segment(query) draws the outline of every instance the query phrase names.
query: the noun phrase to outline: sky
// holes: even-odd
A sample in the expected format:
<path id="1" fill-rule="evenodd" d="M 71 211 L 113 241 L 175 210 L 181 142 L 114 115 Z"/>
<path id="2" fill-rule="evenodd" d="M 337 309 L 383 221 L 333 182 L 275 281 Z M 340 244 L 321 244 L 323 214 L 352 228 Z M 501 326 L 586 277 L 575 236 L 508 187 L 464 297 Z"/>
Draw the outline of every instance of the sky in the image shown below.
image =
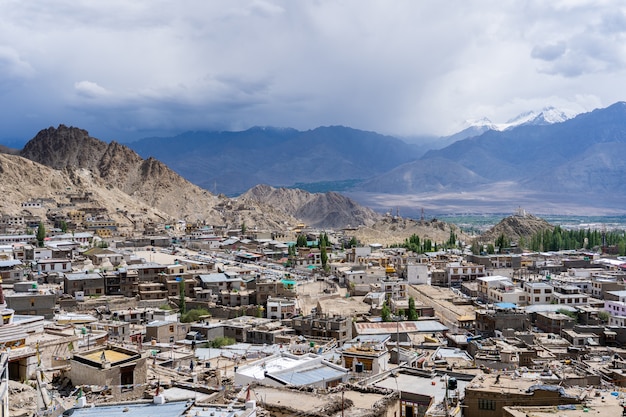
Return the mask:
<path id="1" fill-rule="evenodd" d="M 192 130 L 243 130 L 253 126 L 291 127 L 302 130 L 331 125 L 342 125 L 396 136 L 447 135 L 463 129 L 465 121 L 486 117 L 499 124 L 521 113 L 550 106 L 577 113 L 604 107 L 626 98 L 626 8 L 620 2 L 591 0 L 517 1 L 309 0 L 247 0 L 132 0 L 4 0 L 0 4 L 0 141 L 32 139 L 40 129 L 61 124 L 80 127 L 101 140 L 127 141 L 149 136 L 164 136 Z"/>

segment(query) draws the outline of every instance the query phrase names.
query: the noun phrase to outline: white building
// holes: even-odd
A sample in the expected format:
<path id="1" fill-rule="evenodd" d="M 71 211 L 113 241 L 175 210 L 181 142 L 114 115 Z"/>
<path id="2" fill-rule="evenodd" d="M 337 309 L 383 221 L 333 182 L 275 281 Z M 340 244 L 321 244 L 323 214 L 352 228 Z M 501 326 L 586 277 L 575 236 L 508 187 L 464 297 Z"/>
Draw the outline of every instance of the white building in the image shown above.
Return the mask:
<path id="1" fill-rule="evenodd" d="M 314 354 L 294 355 L 282 352 L 259 360 L 244 366 L 239 367 L 235 373 L 234 384 L 241 386 L 253 383 L 275 387 L 290 386 L 306 386 L 322 388 L 330 388 L 348 381 L 348 370 L 325 360 L 323 357 Z"/>
<path id="2" fill-rule="evenodd" d="M 552 295 L 553 289 L 552 285 L 545 282 L 525 282 L 524 285 L 524 289 L 526 293 L 527 299 L 527 304 L 531 305 L 538 304 L 550 304 L 552 300 Z"/>
<path id="3" fill-rule="evenodd" d="M 296 304 L 295 300 L 284 298 L 275 298 L 269 297 L 267 300 L 267 319 L 277 319 L 279 320 L 292 318 L 296 313 Z"/>

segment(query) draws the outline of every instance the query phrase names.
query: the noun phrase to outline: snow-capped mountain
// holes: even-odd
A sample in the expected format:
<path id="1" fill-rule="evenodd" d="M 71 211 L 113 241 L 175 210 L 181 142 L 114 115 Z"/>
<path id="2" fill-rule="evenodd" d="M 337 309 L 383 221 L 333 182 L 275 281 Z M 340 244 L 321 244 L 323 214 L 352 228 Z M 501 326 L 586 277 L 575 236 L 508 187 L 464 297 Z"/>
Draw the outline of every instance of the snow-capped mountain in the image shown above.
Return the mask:
<path id="1" fill-rule="evenodd" d="M 570 110 L 564 110 L 551 107 L 547 107 L 537 111 L 534 110 L 522 113 L 504 123 L 495 123 L 487 118 L 483 118 L 474 120 L 467 120 L 465 124 L 466 129 L 472 128 L 481 133 L 487 130 L 491 130 L 504 131 L 518 126 L 527 125 L 546 125 L 563 122 L 576 116 L 577 114 Z"/>
<path id="2" fill-rule="evenodd" d="M 539 111 L 531 111 L 523 113 L 511 119 L 505 123 L 498 125 L 498 130 L 504 130 L 523 125 L 545 125 L 564 122 L 576 116 L 575 112 L 568 110 L 563 110 L 552 107 L 547 107 Z"/>

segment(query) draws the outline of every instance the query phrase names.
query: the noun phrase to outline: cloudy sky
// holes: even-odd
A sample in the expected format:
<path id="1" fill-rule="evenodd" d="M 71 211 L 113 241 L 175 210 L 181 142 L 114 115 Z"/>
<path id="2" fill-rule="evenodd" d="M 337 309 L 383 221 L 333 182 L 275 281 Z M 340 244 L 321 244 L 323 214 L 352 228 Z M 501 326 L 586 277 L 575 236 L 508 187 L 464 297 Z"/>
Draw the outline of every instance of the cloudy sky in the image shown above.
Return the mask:
<path id="1" fill-rule="evenodd" d="M 146 136 L 204 129 L 240 130 L 257 125 L 308 129 L 323 125 L 342 125 L 394 135 L 450 134 L 461 129 L 464 120 L 485 117 L 500 123 L 522 112 L 552 106 L 580 113 L 626 99 L 626 9 L 609 0 L 496 1 L 328 0 L 307 1 L 167 0 L 106 0 L 9 0 L 0 2 L 0 140 L 32 138 L 40 129 L 63 124 L 81 127 L 100 139 L 123 141 Z"/>

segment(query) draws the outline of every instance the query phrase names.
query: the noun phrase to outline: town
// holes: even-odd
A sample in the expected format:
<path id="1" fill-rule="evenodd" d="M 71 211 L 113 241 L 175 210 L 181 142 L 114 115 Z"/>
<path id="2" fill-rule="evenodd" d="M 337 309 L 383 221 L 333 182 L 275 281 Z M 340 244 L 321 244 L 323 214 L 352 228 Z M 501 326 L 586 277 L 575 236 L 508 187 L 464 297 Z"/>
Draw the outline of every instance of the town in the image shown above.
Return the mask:
<path id="1" fill-rule="evenodd" d="M 0 330 L 2 380 L 0 386 L 3 416 L 56 415 L 90 416 L 139 411 L 151 416 L 193 415 L 238 416 L 510 416 L 580 416 L 587 412 L 626 416 L 622 387 L 626 386 L 626 352 L 621 347 L 626 340 L 626 259 L 610 254 L 601 247 L 564 251 L 525 251 L 513 244 L 493 251 L 471 250 L 470 241 L 436 242 L 429 251 L 415 252 L 404 246 L 357 241 L 350 230 L 316 230 L 302 223 L 285 226 L 285 230 L 262 230 L 182 221 L 144 224 L 140 234 L 136 230 L 140 214 L 122 214 L 132 220 L 125 229 L 101 211 L 88 208 L 89 196 L 75 196 L 65 212 L 41 217 L 50 201 L 34 200 L 21 203 L 31 215 L 3 215 L 0 220 L 0 260 L 2 324 Z"/>

